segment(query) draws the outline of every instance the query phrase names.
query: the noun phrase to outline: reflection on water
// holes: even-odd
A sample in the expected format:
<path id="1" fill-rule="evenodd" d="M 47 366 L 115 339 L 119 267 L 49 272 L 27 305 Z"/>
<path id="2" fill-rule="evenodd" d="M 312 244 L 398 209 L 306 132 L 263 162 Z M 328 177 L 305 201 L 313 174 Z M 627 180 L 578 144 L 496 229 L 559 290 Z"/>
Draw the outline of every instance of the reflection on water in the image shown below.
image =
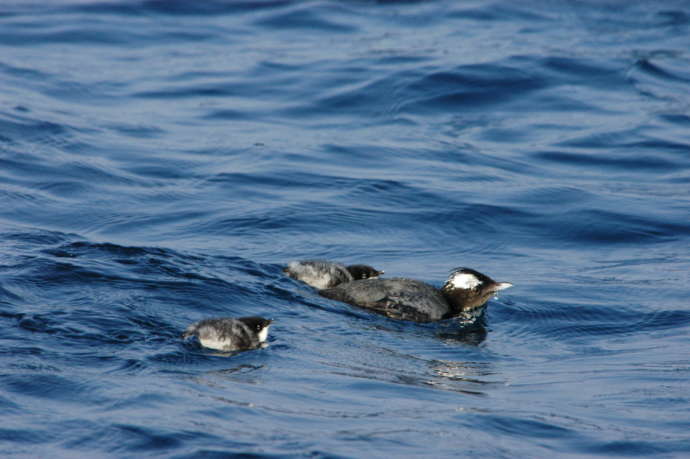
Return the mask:
<path id="1" fill-rule="evenodd" d="M 455 342 L 459 343 L 472 345 L 476 346 L 482 343 L 487 338 L 487 330 L 484 315 L 475 322 L 467 326 L 460 326 L 453 330 L 444 329 L 436 334 L 441 339 L 449 343 Z"/>
<path id="2" fill-rule="evenodd" d="M 456 391 L 474 395 L 485 395 L 486 385 L 502 384 L 502 382 L 490 379 L 495 378 L 496 374 L 492 364 L 488 362 L 466 362 L 434 360 L 428 363 L 430 369 L 437 378 L 428 380 L 428 384 L 440 389 Z"/>

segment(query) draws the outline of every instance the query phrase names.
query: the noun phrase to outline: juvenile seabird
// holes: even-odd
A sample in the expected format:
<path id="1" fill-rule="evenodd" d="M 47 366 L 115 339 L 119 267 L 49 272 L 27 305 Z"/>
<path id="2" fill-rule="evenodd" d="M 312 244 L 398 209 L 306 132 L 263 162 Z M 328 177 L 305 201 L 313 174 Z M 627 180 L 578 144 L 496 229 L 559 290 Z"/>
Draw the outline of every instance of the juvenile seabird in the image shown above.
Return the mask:
<path id="1" fill-rule="evenodd" d="M 244 317 L 240 318 L 219 318 L 205 319 L 190 325 L 182 335 L 183 340 L 193 336 L 197 337 L 202 346 L 222 351 L 232 351 L 254 349 L 262 346 L 266 341 L 271 320 L 258 317 Z"/>
<path id="2" fill-rule="evenodd" d="M 336 286 L 340 284 L 363 279 L 375 278 L 384 273 L 368 265 L 358 264 L 346 266 L 339 263 L 321 260 L 305 260 L 303 261 L 291 261 L 288 266 L 282 270 L 290 277 L 303 282 L 319 290 Z"/>

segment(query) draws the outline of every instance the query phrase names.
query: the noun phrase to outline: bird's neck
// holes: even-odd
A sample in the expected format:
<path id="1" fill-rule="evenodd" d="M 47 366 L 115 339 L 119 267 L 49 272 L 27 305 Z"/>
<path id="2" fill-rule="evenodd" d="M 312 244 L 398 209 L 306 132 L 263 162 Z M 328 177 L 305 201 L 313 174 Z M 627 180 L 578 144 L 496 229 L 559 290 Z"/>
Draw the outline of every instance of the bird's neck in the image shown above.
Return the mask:
<path id="1" fill-rule="evenodd" d="M 453 314 L 458 313 L 462 311 L 469 298 L 468 292 L 466 290 L 447 288 L 449 289 L 444 288 L 442 291 L 443 296 L 449 305 Z"/>
<path id="2" fill-rule="evenodd" d="M 456 314 L 468 310 L 482 306 L 486 301 L 488 299 L 486 295 L 483 295 L 479 292 L 473 290 L 461 289 L 448 289 L 444 288 L 442 291 L 444 297 L 450 306 L 452 313 Z"/>

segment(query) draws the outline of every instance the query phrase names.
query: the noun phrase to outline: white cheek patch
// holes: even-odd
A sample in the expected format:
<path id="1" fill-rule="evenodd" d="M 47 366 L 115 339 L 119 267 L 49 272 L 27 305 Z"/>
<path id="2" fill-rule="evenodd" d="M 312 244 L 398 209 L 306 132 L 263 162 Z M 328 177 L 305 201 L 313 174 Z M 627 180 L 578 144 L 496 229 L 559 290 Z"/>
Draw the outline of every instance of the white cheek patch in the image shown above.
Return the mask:
<path id="1" fill-rule="evenodd" d="M 267 340 L 268 335 L 268 331 L 270 327 L 271 326 L 267 326 L 259 332 L 258 335 L 259 342 L 263 343 L 264 342 Z"/>
<path id="2" fill-rule="evenodd" d="M 453 277 L 450 282 L 453 288 L 464 289 L 471 289 L 477 287 L 483 283 L 477 277 L 472 274 L 468 273 L 456 273 Z"/>

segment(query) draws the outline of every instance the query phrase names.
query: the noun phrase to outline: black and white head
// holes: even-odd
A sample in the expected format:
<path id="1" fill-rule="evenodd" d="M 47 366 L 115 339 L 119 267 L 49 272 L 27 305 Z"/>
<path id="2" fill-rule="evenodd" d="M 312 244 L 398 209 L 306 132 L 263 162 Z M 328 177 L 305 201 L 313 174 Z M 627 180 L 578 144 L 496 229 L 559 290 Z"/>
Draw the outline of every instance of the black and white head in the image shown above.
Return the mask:
<path id="1" fill-rule="evenodd" d="M 347 266 L 348 273 L 350 273 L 354 280 L 359 280 L 363 279 L 376 278 L 385 273 L 384 271 L 380 271 L 368 265 L 357 264 Z"/>
<path id="2" fill-rule="evenodd" d="M 468 268 L 461 267 L 453 270 L 450 274 L 442 289 L 444 295 L 455 309 L 461 311 L 465 311 L 481 307 L 494 295 L 498 292 L 513 286 L 508 282 L 497 282 L 485 275 L 475 270 Z"/>
<path id="3" fill-rule="evenodd" d="M 270 325 L 273 320 L 255 316 L 250 317 L 244 317 L 236 319 L 242 322 L 253 331 L 257 334 L 259 342 L 262 343 L 266 342 Z"/>

